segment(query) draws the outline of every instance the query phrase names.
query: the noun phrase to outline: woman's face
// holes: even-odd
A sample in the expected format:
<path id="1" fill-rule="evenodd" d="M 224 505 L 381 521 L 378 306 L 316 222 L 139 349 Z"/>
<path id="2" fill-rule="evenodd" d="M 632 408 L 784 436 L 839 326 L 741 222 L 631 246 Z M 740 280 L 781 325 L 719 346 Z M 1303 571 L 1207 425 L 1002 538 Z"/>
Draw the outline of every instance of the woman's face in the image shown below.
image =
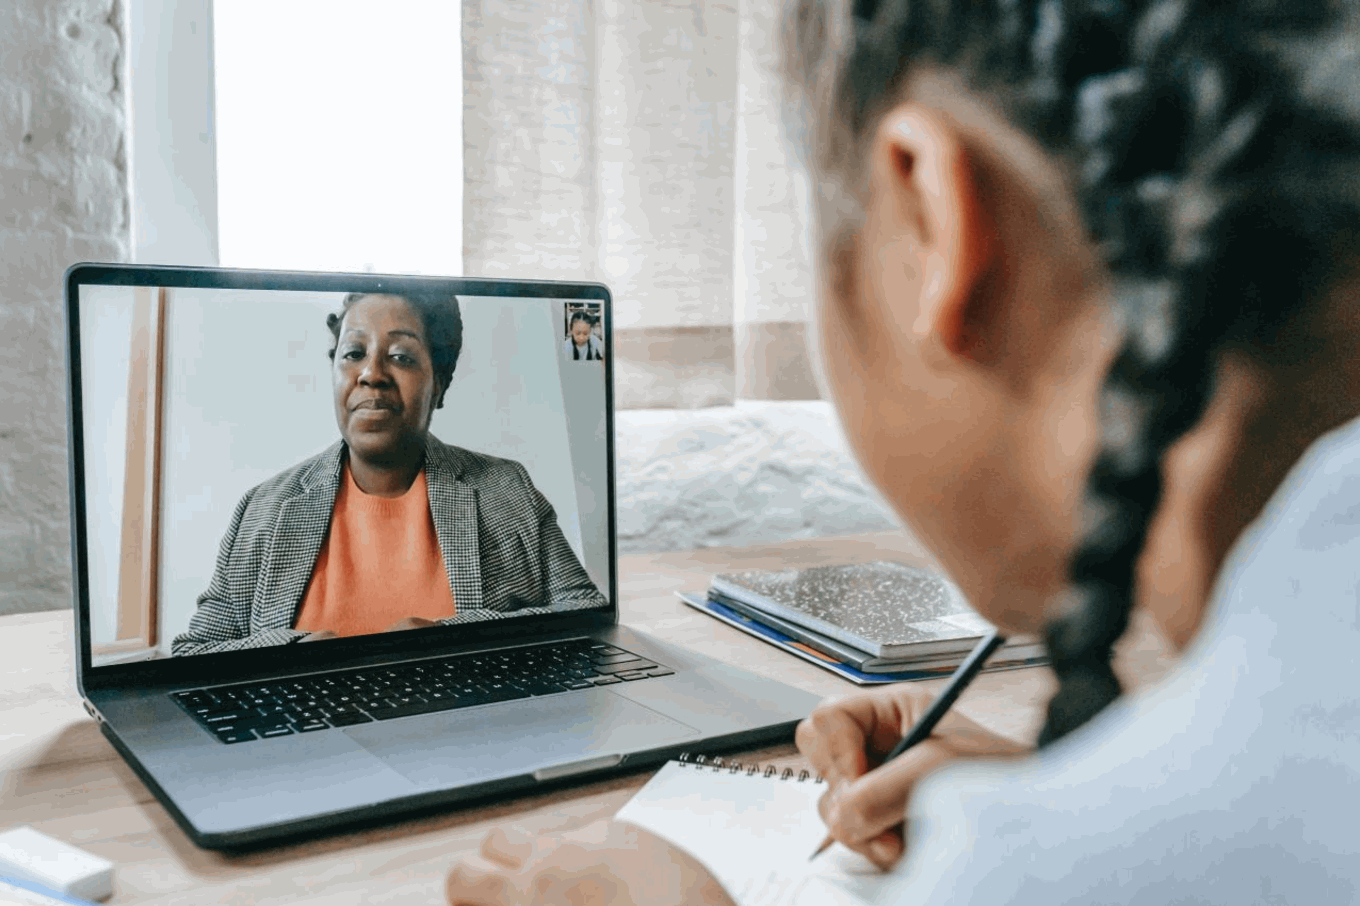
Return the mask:
<path id="1" fill-rule="evenodd" d="M 343 318 L 332 367 L 336 418 L 340 432 L 354 457 L 377 464 L 396 459 L 422 447 L 439 392 L 421 318 L 404 300 L 393 296 L 369 295 L 352 306 Z"/>
<path id="2" fill-rule="evenodd" d="M 578 320 L 571 324 L 571 334 L 576 346 L 584 346 L 588 341 L 591 335 L 591 327 L 586 321 Z"/>

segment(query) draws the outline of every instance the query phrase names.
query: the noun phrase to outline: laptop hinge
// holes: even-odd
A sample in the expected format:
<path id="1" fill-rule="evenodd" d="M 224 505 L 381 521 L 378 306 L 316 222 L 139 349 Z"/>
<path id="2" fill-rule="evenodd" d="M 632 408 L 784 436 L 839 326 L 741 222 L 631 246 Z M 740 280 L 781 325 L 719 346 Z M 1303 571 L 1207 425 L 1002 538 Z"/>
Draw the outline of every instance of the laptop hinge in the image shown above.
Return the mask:
<path id="1" fill-rule="evenodd" d="M 95 706 L 87 699 L 82 698 L 82 703 L 85 711 L 95 720 L 101 724 L 105 723 L 105 719 Z"/>

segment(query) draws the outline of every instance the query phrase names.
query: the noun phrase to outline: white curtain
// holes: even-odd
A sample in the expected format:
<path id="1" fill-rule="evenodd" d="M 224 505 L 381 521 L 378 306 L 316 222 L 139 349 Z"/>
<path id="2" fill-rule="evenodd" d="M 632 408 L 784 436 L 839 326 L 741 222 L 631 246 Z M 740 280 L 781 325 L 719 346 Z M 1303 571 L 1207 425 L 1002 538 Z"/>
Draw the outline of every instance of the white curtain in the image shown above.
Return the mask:
<path id="1" fill-rule="evenodd" d="M 806 191 L 786 147 L 779 106 L 777 0 L 666 2 L 659 0 L 536 0 L 510 5 L 491 0 L 467 0 L 463 10 L 465 175 L 464 261 L 467 274 L 601 280 L 613 290 L 617 403 L 624 407 L 704 407 L 741 399 L 808 399 L 818 395 L 803 343 L 814 286 L 807 241 Z"/>

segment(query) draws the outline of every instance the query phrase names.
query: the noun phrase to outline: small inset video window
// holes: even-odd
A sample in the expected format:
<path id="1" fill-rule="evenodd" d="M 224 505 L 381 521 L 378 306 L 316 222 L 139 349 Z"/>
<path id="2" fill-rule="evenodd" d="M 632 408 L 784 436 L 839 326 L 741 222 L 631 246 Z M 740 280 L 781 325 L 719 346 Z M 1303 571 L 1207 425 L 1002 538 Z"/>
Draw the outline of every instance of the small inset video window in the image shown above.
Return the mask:
<path id="1" fill-rule="evenodd" d="M 576 361 L 602 361 L 604 357 L 604 345 L 601 318 L 602 303 L 597 302 L 568 302 L 565 307 L 564 320 L 565 341 L 563 347 L 566 359 Z"/>

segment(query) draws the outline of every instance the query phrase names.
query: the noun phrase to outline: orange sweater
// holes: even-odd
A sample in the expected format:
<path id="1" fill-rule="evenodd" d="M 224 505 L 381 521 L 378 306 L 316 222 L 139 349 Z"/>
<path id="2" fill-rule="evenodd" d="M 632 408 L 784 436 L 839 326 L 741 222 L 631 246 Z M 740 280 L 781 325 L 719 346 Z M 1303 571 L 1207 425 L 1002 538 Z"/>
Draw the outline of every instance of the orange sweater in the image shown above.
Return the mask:
<path id="1" fill-rule="evenodd" d="M 423 469 L 405 494 L 395 499 L 365 494 L 356 484 L 346 462 L 333 509 L 329 533 L 321 549 L 294 625 L 297 630 L 312 632 L 329 629 L 342 637 L 380 632 L 402 619 L 415 616 L 431 620 L 447 618 L 455 614 L 455 604 L 430 513 L 425 473 Z"/>

